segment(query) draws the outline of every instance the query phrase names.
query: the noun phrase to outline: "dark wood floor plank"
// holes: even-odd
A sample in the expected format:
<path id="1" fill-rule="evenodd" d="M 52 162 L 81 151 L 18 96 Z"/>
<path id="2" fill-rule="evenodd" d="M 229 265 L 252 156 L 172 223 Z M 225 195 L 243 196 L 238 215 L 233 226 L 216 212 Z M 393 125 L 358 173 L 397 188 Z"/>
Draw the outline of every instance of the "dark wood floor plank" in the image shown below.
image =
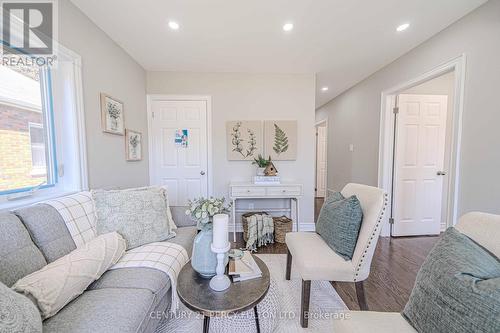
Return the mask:
<path id="1" fill-rule="evenodd" d="M 371 311 L 401 312 L 408 300 L 415 281 L 416 275 L 426 256 L 440 237 L 424 237 L 380 238 L 374 254 L 369 278 L 365 282 L 365 290 L 368 306 Z M 333 285 L 350 310 L 359 310 L 354 283 L 346 283 L 338 282 Z M 287 244 L 275 243 L 258 249 L 258 253 L 265 254 L 287 254 Z M 233 247 L 244 247 L 244 242 L 242 238 L 242 233 L 237 233 L 237 242 L 233 243 Z M 300 289 L 295 292 L 300 293 Z"/>

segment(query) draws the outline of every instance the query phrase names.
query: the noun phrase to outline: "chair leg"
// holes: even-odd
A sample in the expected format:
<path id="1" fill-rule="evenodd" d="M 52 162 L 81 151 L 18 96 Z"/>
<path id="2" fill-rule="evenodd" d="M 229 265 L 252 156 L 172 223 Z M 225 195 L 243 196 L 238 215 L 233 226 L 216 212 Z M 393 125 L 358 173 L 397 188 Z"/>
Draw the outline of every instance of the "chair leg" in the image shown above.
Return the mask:
<path id="1" fill-rule="evenodd" d="M 290 280 L 291 272 L 292 260 L 292 256 L 289 250 L 287 250 L 287 255 L 286 272 L 286 280 Z"/>
<path id="2" fill-rule="evenodd" d="M 301 306 L 301 316 L 300 323 L 303 328 L 307 328 L 308 326 L 309 311 L 310 295 L 311 281 L 309 280 L 302 280 L 302 285 Z"/>
<path id="3" fill-rule="evenodd" d="M 367 311 L 369 310 L 368 307 L 366 300 L 364 285 L 363 282 L 365 281 L 357 281 L 359 282 L 355 282 L 355 286 L 358 303 L 362 311 Z"/>

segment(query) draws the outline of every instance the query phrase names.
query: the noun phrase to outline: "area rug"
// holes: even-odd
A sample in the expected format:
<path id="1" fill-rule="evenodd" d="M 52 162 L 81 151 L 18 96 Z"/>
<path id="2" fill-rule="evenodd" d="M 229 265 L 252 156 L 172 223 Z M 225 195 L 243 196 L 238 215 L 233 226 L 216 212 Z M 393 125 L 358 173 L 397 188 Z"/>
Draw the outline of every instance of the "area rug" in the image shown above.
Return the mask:
<path id="1" fill-rule="evenodd" d="M 313 281 L 311 285 L 311 294 L 309 328 L 304 330 L 300 325 L 301 280 L 292 267 L 292 275 L 290 281 L 285 280 L 286 254 L 257 254 L 265 262 L 270 271 L 272 281 L 271 290 L 258 308 L 262 333 L 267 332 L 280 333 L 313 331 L 318 332 L 332 332 L 333 321 L 348 316 L 348 310 L 345 304 L 330 283 L 325 281 Z M 158 327 L 156 333 L 178 332 L 183 333 L 202 332 L 203 316 L 195 314 L 182 305 L 176 315 L 169 318 L 163 318 Z M 241 333 L 256 333 L 252 309 L 238 316 L 223 319 L 211 318 L 210 333 L 236 332 Z M 271 306 L 274 311 L 268 311 Z"/>

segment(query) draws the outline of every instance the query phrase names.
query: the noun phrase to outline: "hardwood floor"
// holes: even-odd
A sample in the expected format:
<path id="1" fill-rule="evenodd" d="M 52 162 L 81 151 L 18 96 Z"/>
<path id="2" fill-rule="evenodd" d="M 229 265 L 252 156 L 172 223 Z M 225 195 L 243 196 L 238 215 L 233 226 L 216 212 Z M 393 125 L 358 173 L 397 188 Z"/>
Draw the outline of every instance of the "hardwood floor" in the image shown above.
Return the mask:
<path id="1" fill-rule="evenodd" d="M 413 287 L 417 272 L 431 249 L 440 237 L 436 236 L 432 237 L 427 236 L 423 237 L 401 237 L 397 238 L 381 237 L 377 245 L 372 262 L 370 277 L 365 281 L 365 293 L 370 311 L 399 312 L 404 308 Z M 355 290 L 354 283 L 337 283 L 333 285 L 349 309 L 359 310 Z M 285 244 L 275 243 L 265 247 L 259 248 L 258 253 L 265 254 L 287 254 L 287 248 Z M 233 243 L 233 247 L 244 247 L 242 233 L 237 233 L 237 242 Z M 315 203 L 315 210 L 316 220 L 323 201 L 316 198 Z M 294 292 L 300 293 L 300 289 Z"/>

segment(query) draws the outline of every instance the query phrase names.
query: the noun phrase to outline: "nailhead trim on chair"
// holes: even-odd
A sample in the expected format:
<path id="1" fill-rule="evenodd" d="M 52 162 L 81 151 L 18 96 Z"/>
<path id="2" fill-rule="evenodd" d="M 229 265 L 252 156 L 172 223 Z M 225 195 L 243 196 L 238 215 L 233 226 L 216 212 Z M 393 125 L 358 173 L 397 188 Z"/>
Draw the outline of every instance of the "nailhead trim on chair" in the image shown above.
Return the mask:
<path id="1" fill-rule="evenodd" d="M 384 205 L 379 214 L 378 222 L 375 227 L 373 231 L 372 235 L 365 249 L 364 253 L 357 266 L 355 275 L 354 282 L 357 282 L 357 277 L 360 269 L 363 262 L 363 258 L 364 258 L 371 244 L 371 242 L 375 236 L 375 235 L 382 220 L 388 201 L 388 194 L 384 192 Z"/>

